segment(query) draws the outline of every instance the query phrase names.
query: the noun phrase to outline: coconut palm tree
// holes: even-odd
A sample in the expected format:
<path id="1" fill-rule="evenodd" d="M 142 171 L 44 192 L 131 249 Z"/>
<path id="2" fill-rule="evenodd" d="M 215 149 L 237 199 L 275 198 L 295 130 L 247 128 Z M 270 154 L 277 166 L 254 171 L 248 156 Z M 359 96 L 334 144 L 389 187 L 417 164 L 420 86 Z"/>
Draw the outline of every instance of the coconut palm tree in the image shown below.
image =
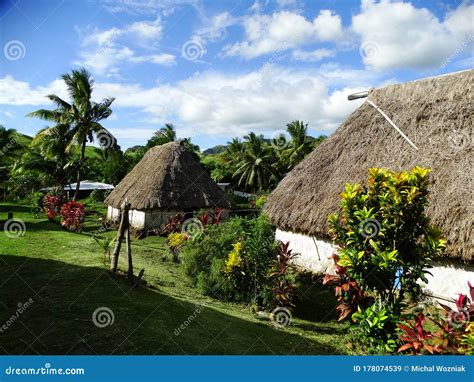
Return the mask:
<path id="1" fill-rule="evenodd" d="M 89 72 L 84 68 L 78 70 L 72 70 L 71 74 L 63 74 L 61 77 L 65 83 L 72 102 L 68 102 L 53 94 L 46 97 L 56 104 L 57 108 L 53 110 L 41 109 L 28 114 L 31 117 L 36 117 L 59 124 L 70 126 L 70 140 L 69 147 L 75 146 L 80 148 L 80 157 L 77 165 L 76 188 L 74 199 L 78 196 L 81 178 L 82 169 L 85 159 L 85 151 L 87 142 L 93 142 L 95 134 L 101 142 L 105 138 L 108 147 L 116 144 L 116 140 L 111 133 L 104 128 L 98 121 L 108 118 L 112 112 L 110 107 L 115 98 L 106 98 L 98 103 L 91 100 L 94 82 Z"/>
<path id="2" fill-rule="evenodd" d="M 290 168 L 294 167 L 298 163 L 308 154 L 314 149 L 314 144 L 312 139 L 307 134 L 307 128 L 308 124 L 304 124 L 304 122 L 297 120 L 287 124 L 287 130 L 291 137 L 288 147 L 284 154 L 288 159 L 288 163 Z"/>
<path id="3" fill-rule="evenodd" d="M 175 141 L 177 137 L 175 129 L 173 123 L 165 123 L 164 127 L 161 128 L 153 134 L 153 135 L 148 141 L 146 145 L 146 149 L 156 146 Z"/>
<path id="4" fill-rule="evenodd" d="M 252 132 L 244 137 L 245 141 L 243 145 L 243 150 L 235 172 L 233 177 L 239 177 L 239 185 L 243 185 L 254 192 L 258 190 L 267 188 L 268 186 L 276 176 L 275 170 L 273 166 L 275 162 L 275 157 L 269 145 L 265 141 L 262 135 L 258 136 Z"/>

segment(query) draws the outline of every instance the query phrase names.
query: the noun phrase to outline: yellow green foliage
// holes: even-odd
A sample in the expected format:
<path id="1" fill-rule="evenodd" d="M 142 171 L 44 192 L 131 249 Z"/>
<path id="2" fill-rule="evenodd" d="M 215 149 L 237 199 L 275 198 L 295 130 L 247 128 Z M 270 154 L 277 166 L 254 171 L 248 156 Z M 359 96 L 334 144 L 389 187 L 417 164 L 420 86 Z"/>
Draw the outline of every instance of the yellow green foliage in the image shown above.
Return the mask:
<path id="1" fill-rule="evenodd" d="M 185 233 L 171 233 L 168 235 L 167 242 L 168 246 L 172 249 L 176 249 L 180 247 L 185 243 L 188 238 L 187 234 Z"/>
<path id="2" fill-rule="evenodd" d="M 227 276 L 231 274 L 237 270 L 241 269 L 243 265 L 243 260 L 241 256 L 242 244 L 241 242 L 238 242 L 232 245 L 233 247 L 232 251 L 228 254 L 228 258 L 225 264 L 224 272 Z"/>

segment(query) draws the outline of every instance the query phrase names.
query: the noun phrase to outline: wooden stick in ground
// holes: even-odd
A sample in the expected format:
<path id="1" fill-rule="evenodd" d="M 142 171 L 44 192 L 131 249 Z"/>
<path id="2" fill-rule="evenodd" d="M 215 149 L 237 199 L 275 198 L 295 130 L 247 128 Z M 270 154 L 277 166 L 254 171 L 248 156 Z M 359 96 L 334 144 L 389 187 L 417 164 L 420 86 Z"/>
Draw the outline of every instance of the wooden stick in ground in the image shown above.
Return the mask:
<path id="1" fill-rule="evenodd" d="M 119 228 L 118 228 L 115 246 L 111 261 L 111 272 L 117 272 L 119 254 L 120 252 L 121 246 L 125 231 L 125 217 L 128 221 L 128 213 L 130 205 L 126 202 L 121 205 L 121 214 Z"/>
<path id="2" fill-rule="evenodd" d="M 128 268 L 127 277 L 131 283 L 132 281 L 133 283 L 133 269 L 132 254 L 130 238 L 130 228 L 128 218 L 127 219 L 127 224 L 126 237 L 125 235 L 126 240 L 126 244 L 128 263 Z"/>

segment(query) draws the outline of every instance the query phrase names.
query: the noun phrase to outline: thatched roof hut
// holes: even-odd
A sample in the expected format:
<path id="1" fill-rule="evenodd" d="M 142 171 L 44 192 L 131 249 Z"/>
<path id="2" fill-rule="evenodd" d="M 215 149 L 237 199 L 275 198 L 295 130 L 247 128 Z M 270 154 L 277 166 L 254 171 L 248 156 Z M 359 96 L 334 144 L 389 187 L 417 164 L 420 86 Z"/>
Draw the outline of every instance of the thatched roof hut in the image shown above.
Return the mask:
<path id="1" fill-rule="evenodd" d="M 153 221 L 160 225 L 165 217 L 157 218 L 156 214 L 161 211 L 174 213 L 178 211 L 190 211 L 204 209 L 222 208 L 226 209 L 231 207 L 231 203 L 222 189 L 213 181 L 202 167 L 195 155 L 187 150 L 181 140 L 154 147 L 149 150 L 142 159 L 133 169 L 115 188 L 106 199 L 105 203 L 109 205 L 109 217 L 115 217 L 110 208 L 117 210 L 126 199 L 131 206 L 131 210 L 144 211 L 145 227 L 150 225 L 145 221 Z"/>
<path id="2" fill-rule="evenodd" d="M 365 102 L 324 142 L 309 155 L 284 178 L 267 200 L 265 211 L 280 231 L 289 231 L 319 238 L 327 237 L 327 216 L 339 210 L 339 195 L 343 191 L 345 183 L 365 183 L 369 167 L 382 167 L 397 171 L 406 170 L 416 166 L 432 168 L 430 199 L 427 211 L 432 223 L 440 228 L 448 240 L 447 256 L 470 263 L 473 259 L 474 248 L 473 223 L 474 210 L 473 193 L 473 121 L 474 113 L 472 96 L 473 92 L 474 70 L 470 70 L 371 90 L 367 98 L 384 111 L 416 146 L 418 150 L 412 147 L 369 102 Z"/>

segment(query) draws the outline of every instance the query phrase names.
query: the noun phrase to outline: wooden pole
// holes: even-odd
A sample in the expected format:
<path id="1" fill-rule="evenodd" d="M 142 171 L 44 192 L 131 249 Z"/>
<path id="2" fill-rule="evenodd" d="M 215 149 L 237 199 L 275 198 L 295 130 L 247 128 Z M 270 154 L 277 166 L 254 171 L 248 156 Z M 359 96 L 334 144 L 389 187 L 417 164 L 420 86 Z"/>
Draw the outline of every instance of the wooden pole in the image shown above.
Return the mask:
<path id="1" fill-rule="evenodd" d="M 128 215 L 130 204 L 129 205 L 126 200 L 121 207 L 121 214 L 119 227 L 117 233 L 116 241 L 114 250 L 111 261 L 111 272 L 117 272 L 119 254 L 120 252 L 122 241 L 124 237 L 126 226 L 126 219 L 128 222 Z"/>
<path id="2" fill-rule="evenodd" d="M 127 222 L 126 237 L 125 235 L 126 241 L 127 254 L 128 262 L 128 268 L 127 277 L 131 283 L 132 281 L 133 283 L 133 276 L 134 278 L 133 271 L 132 252 L 131 248 L 130 235 L 130 229 L 128 216 L 127 215 L 126 222 Z"/>

